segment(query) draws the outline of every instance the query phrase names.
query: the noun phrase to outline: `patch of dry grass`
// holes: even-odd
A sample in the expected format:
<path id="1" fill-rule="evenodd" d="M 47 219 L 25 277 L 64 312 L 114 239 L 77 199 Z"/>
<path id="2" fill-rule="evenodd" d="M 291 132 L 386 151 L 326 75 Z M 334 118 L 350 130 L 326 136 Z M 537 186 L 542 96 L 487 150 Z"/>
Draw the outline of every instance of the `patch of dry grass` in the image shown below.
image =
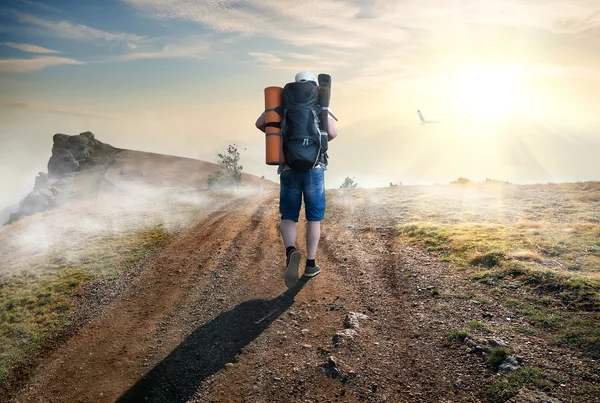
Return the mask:
<path id="1" fill-rule="evenodd" d="M 524 261 L 531 261 L 539 263 L 543 263 L 543 259 L 542 257 L 539 253 L 528 251 L 519 251 L 511 254 L 510 257 L 517 260 Z"/>
<path id="2" fill-rule="evenodd" d="M 600 351 L 600 276 L 600 182 L 555 185 L 499 186 L 474 185 L 460 186 L 403 186 L 375 189 L 354 189 L 351 194 L 347 192 L 329 191 L 328 202 L 344 207 L 346 216 L 344 224 L 368 228 L 397 228 L 399 236 L 422 246 L 426 250 L 460 269 L 457 274 L 470 276 L 473 280 L 487 284 L 495 292 L 518 299 L 510 306 L 521 316 L 528 318 L 530 324 L 523 328 L 523 334 L 535 333 L 556 343 L 581 349 L 596 357 Z M 530 295 L 532 302 L 523 300 L 523 295 Z M 520 287 L 520 293 L 513 293 L 514 287 Z"/>
<path id="3" fill-rule="evenodd" d="M 120 272 L 129 268 L 163 241 L 167 236 L 188 223 L 190 219 L 204 207 L 226 196 L 216 193 L 213 197 L 203 194 L 200 198 L 189 195 L 169 201 L 165 200 L 100 199 L 66 205 L 58 209 L 22 219 L 0 229 L 0 384 L 10 369 L 20 362 L 32 351 L 43 344 L 44 340 L 67 326 L 75 305 L 72 297 L 77 294 L 82 284 L 96 278 L 115 278 Z"/>

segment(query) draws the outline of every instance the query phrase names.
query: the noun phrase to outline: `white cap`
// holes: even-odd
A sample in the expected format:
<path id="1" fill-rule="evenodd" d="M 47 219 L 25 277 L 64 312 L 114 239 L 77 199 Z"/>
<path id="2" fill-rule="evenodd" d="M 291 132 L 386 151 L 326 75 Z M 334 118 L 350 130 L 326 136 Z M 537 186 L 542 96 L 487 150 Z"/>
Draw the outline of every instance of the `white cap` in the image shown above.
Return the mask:
<path id="1" fill-rule="evenodd" d="M 316 76 L 311 72 L 306 70 L 300 72 L 296 74 L 295 79 L 296 82 L 308 81 L 312 81 L 318 84 Z"/>

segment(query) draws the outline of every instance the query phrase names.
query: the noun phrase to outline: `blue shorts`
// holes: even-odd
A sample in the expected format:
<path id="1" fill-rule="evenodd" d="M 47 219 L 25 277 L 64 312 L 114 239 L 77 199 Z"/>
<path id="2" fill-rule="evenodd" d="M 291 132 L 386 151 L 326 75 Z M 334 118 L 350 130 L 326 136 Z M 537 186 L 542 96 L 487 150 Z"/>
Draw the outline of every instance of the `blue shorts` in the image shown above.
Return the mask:
<path id="1" fill-rule="evenodd" d="M 280 211 L 282 220 L 291 220 L 298 223 L 302 200 L 304 194 L 305 213 L 307 221 L 320 221 L 324 219 L 326 203 L 325 201 L 324 168 L 314 168 L 306 172 L 298 172 L 290 169 L 283 171 L 280 175 Z"/>

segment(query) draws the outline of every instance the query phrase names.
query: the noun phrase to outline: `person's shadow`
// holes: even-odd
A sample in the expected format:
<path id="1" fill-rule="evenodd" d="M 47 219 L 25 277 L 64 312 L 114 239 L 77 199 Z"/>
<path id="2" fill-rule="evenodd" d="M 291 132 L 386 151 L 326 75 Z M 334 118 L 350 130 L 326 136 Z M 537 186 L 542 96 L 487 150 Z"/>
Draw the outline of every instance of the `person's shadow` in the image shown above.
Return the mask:
<path id="1" fill-rule="evenodd" d="M 246 346 L 262 333 L 265 329 L 294 303 L 294 298 L 306 283 L 306 278 L 301 278 L 295 287 L 270 300 L 250 300 L 240 304 L 197 329 L 191 334 L 155 367 L 117 400 L 119 402 L 186 402 L 191 398 L 203 381 L 223 368 L 226 363 L 234 362 L 236 356 Z"/>

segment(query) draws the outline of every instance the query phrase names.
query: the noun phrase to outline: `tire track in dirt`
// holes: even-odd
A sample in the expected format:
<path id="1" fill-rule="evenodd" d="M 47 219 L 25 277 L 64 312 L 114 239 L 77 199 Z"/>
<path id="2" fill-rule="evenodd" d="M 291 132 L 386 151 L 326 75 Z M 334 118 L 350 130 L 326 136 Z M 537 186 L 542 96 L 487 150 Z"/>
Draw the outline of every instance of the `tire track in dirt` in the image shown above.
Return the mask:
<path id="1" fill-rule="evenodd" d="M 358 282 L 352 278 L 358 270 L 371 273 L 385 262 L 381 258 L 365 259 L 370 261 L 368 269 L 363 266 L 361 253 L 348 254 L 345 248 L 350 245 L 368 256 L 372 256 L 373 250 L 365 250 L 357 245 L 352 233 L 343 234 L 339 224 L 343 218 L 334 216 L 329 219 L 337 224 L 325 226 L 318 260 L 323 269 L 320 275 L 306 284 L 287 313 L 281 316 L 237 357 L 237 362 L 207 381 L 192 401 L 243 402 L 327 401 L 335 397 L 362 399 L 370 396 L 375 377 L 381 385 L 381 375 L 370 373 L 371 365 L 379 374 L 382 370 L 378 362 L 382 349 L 378 347 L 371 348 L 360 340 L 379 340 L 382 336 L 388 339 L 388 318 L 382 318 L 384 329 L 378 329 L 371 322 L 379 321 L 377 314 L 366 309 L 381 306 L 380 285 L 370 281 Z M 366 313 L 372 318 L 360 329 L 359 340 L 349 342 L 339 348 L 332 345 L 332 335 L 343 328 L 344 316 L 350 311 L 358 311 Z M 334 354 L 340 361 L 339 365 L 344 375 L 335 379 L 329 378 L 322 373 L 321 366 L 329 354 Z M 301 222 L 298 233 L 300 248 L 306 250 L 302 241 L 305 227 Z M 388 362 L 387 367 L 395 367 L 399 362 Z M 409 334 L 403 326 L 396 326 L 399 330 Z M 276 278 L 279 285 L 283 282 L 281 278 Z M 397 314 L 393 319 L 398 320 Z"/>
<path id="2" fill-rule="evenodd" d="M 144 366 L 144 355 L 161 320 L 172 311 L 184 294 L 186 285 L 199 273 L 208 271 L 219 262 L 218 250 L 228 248 L 241 228 L 245 227 L 251 214 L 250 206 L 258 205 L 264 196 L 226 201 L 221 207 L 204 218 L 198 218 L 193 225 L 152 256 L 146 263 L 146 267 L 123 294 L 119 297 L 98 317 L 92 320 L 41 364 L 33 374 L 28 384 L 18 395 L 16 402 L 37 401 L 70 402 L 79 401 L 113 401 L 141 376 L 140 367 Z"/>
<path id="3" fill-rule="evenodd" d="M 274 192 L 259 197 L 233 200 L 215 212 L 195 219 L 190 228 L 154 256 L 147 268 L 125 293 L 100 317 L 93 320 L 43 364 L 19 397 L 19 401 L 152 402 L 273 402 L 372 401 L 425 402 L 476 401 L 472 391 L 478 386 L 465 380 L 459 389 L 452 385 L 459 373 L 486 369 L 463 359 L 459 352 L 446 352 L 440 332 L 426 333 L 420 323 L 431 316 L 417 316 L 412 308 L 418 298 L 414 280 L 399 275 L 399 270 L 420 270 L 435 263 L 428 255 L 398 244 L 391 231 L 348 228 L 347 224 L 368 215 L 368 204 L 358 205 L 349 210 L 337 205 L 329 206 L 317 259 L 323 273 L 287 292 L 283 282 L 284 250 L 278 228 L 278 200 Z M 344 328 L 344 317 L 352 311 L 366 315 L 353 337 L 334 345 L 332 336 Z M 322 366 L 332 354 L 336 358 L 338 376 L 326 376 Z M 299 248 L 304 252 L 305 225 L 302 219 L 298 229 Z"/>
<path id="4" fill-rule="evenodd" d="M 164 346 L 152 362 L 153 369 L 121 397 L 120 401 L 188 401 L 204 380 L 224 368 L 225 364 L 234 361 L 237 354 L 256 337 L 279 315 L 292 303 L 293 299 L 280 298 L 268 299 L 272 295 L 276 295 L 285 290 L 280 282 L 268 275 L 268 266 L 277 259 L 274 248 L 269 248 L 266 243 L 276 244 L 281 241 L 274 225 L 277 205 L 261 205 L 256 207 L 247 224 L 236 228 L 240 231 L 210 269 L 190 284 L 176 311 L 164 324 L 164 332 L 155 334 L 156 342 Z M 185 335 L 182 341 L 181 332 Z"/>
<path id="5" fill-rule="evenodd" d="M 393 242 L 385 233 L 348 231 L 343 224 L 347 218 L 339 211 L 333 211 L 329 220 L 335 224 L 325 226 L 318 260 L 323 268 L 322 274 L 307 283 L 293 301 L 283 295 L 283 250 L 277 227 L 276 204 L 256 209 L 249 226 L 238 234 L 209 278 L 199 282 L 186 302 L 187 309 L 179 310 L 172 323 L 194 323 L 187 338 L 163 360 L 155 365 L 154 373 L 134 387 L 122 401 L 165 401 L 264 402 L 327 401 L 335 397 L 343 401 L 464 401 L 471 400 L 470 392 L 453 392 L 450 381 L 444 378 L 445 369 L 424 351 L 417 348 L 408 299 L 396 290 L 399 284 L 390 285 L 387 276 L 394 269 Z M 351 311 L 362 312 L 370 317 L 361 326 L 356 337 L 338 346 L 333 345 L 332 336 L 344 327 L 344 316 Z M 321 365 L 331 353 L 338 359 L 339 377 L 331 378 L 323 374 Z M 299 247 L 304 250 L 303 238 L 305 227 L 302 221 L 299 226 Z M 165 385 L 169 385 L 178 393 L 169 393 Z M 452 368 L 457 363 L 445 362 Z"/>

